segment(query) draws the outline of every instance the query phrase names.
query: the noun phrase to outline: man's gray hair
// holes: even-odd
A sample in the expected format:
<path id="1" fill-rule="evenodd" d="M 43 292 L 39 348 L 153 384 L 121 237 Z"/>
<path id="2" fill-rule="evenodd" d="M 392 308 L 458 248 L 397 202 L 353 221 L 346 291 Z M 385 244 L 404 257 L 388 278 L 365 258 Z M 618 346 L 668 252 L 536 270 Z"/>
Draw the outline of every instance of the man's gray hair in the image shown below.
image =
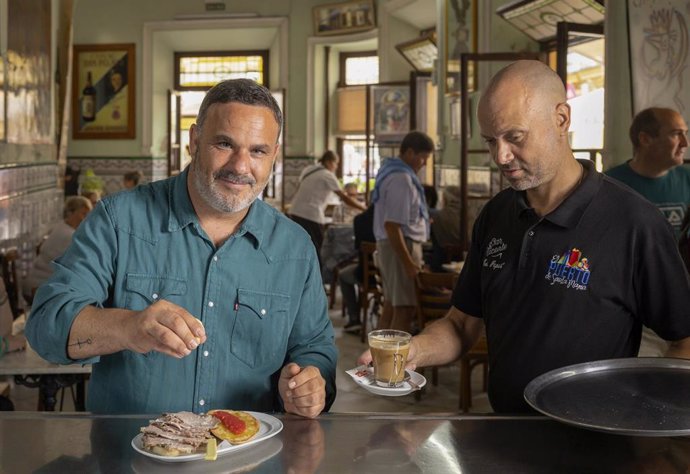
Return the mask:
<path id="1" fill-rule="evenodd" d="M 283 118 L 282 113 L 278 104 L 268 89 L 252 80 L 248 79 L 230 79 L 219 83 L 209 90 L 203 100 L 199 110 L 196 122 L 197 127 L 201 129 L 206 118 L 208 108 L 215 103 L 223 103 L 236 102 L 253 106 L 261 106 L 266 107 L 271 110 L 280 129 L 282 129 L 283 123 Z"/>
<path id="2" fill-rule="evenodd" d="M 67 218 L 76 212 L 80 210 L 85 208 L 90 209 L 93 207 L 91 202 L 88 198 L 81 196 L 69 196 L 65 201 L 63 211 L 63 218 Z"/>

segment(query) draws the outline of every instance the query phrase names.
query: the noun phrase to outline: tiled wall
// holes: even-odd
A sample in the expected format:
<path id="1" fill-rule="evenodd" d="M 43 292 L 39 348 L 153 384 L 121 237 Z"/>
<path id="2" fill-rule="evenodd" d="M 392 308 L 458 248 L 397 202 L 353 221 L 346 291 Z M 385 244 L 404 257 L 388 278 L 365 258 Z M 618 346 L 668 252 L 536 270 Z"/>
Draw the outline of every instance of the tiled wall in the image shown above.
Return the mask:
<path id="1" fill-rule="evenodd" d="M 284 161 L 284 187 L 285 205 L 290 203 L 299 183 L 299 176 L 304 168 L 315 163 L 315 159 L 311 157 L 290 157 Z"/>
<path id="2" fill-rule="evenodd" d="M 87 169 L 92 169 L 98 177 L 104 181 L 104 194 L 109 194 L 122 190 L 123 173 L 140 170 L 144 176 L 143 180 L 141 184 L 161 179 L 167 178 L 167 160 L 148 157 L 122 158 L 123 157 L 100 157 L 96 158 L 86 157 L 68 157 L 68 165 L 81 169 L 80 182 L 83 178 L 84 174 Z"/>
<path id="3" fill-rule="evenodd" d="M 9 165 L 0 167 L 0 249 L 15 247 L 21 252 L 18 269 L 22 275 L 27 271 L 34 257 L 36 245 L 62 217 L 63 199 L 63 190 L 58 188 L 58 167 L 55 162 L 26 165 Z"/>

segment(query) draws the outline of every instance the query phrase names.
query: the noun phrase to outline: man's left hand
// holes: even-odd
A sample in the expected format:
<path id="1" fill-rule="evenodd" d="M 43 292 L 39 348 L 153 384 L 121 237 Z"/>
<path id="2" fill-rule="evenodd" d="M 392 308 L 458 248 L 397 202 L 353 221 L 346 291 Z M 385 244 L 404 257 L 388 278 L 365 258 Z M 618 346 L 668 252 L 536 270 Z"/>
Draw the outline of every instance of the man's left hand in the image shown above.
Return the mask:
<path id="1" fill-rule="evenodd" d="M 281 371 L 278 387 L 286 412 L 295 414 L 309 418 L 313 418 L 319 415 L 325 406 L 325 381 L 320 374 L 320 370 L 313 366 L 308 366 L 303 368 L 294 363 L 288 363 Z"/>

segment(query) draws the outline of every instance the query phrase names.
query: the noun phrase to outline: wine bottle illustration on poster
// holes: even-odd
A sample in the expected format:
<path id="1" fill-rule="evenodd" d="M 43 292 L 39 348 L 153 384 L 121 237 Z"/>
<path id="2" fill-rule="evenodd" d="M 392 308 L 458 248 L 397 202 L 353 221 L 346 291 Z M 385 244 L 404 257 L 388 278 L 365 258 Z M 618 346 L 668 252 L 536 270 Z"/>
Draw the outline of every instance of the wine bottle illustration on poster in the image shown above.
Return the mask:
<path id="1" fill-rule="evenodd" d="M 82 92 L 81 109 L 82 120 L 85 122 L 92 122 L 95 120 L 96 98 L 96 90 L 93 86 L 92 79 L 92 75 L 91 71 L 88 71 L 86 84 Z"/>

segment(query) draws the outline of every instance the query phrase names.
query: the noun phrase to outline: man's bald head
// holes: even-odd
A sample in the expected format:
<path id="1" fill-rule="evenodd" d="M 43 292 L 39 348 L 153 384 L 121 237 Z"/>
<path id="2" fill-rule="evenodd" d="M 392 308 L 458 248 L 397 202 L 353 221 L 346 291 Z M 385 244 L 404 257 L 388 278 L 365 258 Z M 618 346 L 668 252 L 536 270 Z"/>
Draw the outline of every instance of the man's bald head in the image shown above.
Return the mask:
<path id="1" fill-rule="evenodd" d="M 524 101 L 523 105 L 531 108 L 539 103 L 555 105 L 566 101 L 566 92 L 562 80 L 552 69 L 542 62 L 535 60 L 521 60 L 510 64 L 502 69 L 492 77 L 479 103 L 479 107 L 488 105 L 497 97 L 513 97 Z"/>
<path id="2" fill-rule="evenodd" d="M 559 77 L 546 65 L 538 61 L 518 61 L 500 70 L 490 81 L 479 103 L 478 118 L 482 136 L 488 145 L 493 159 L 500 168 L 512 187 L 517 190 L 533 189 L 552 181 L 563 164 L 577 165 L 573 158 L 568 139 L 568 130 L 570 123 L 570 108 L 566 101 L 565 89 Z"/>

